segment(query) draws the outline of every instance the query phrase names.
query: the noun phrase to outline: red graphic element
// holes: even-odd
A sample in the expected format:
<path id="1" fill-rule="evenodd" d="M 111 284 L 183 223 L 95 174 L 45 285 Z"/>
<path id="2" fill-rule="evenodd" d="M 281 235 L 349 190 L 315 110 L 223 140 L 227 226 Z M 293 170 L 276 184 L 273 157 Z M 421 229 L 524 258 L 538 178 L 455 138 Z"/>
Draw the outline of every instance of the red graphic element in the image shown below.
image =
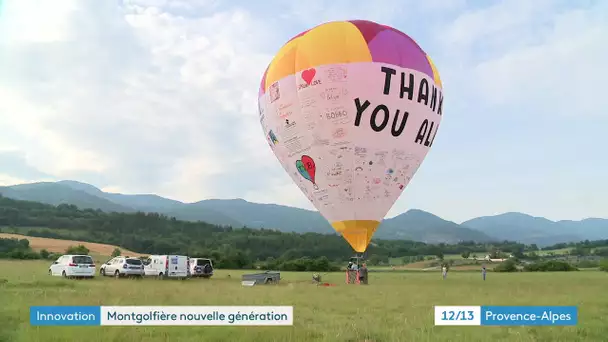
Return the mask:
<path id="1" fill-rule="evenodd" d="M 318 285 L 325 287 L 337 286 L 335 284 L 327 283 L 321 283 Z"/>
<path id="2" fill-rule="evenodd" d="M 311 68 L 307 70 L 304 70 L 301 74 L 303 80 L 309 85 L 311 84 L 316 74 L 316 69 L 312 68 Z"/>
<path id="3" fill-rule="evenodd" d="M 382 31 L 389 29 L 390 28 L 378 24 L 374 22 L 363 20 L 349 20 L 349 22 L 355 25 L 359 30 L 368 44 L 376 35 Z"/>
<path id="4" fill-rule="evenodd" d="M 316 168 L 314 160 L 310 157 L 306 155 L 303 155 L 301 159 L 302 162 L 311 179 L 310 179 L 313 184 L 315 184 L 315 176 Z"/>
<path id="5" fill-rule="evenodd" d="M 261 82 L 258 97 L 260 97 L 264 94 L 265 94 L 266 79 L 268 68 L 269 70 L 269 66 L 268 66 L 265 71 L 261 80 Z"/>

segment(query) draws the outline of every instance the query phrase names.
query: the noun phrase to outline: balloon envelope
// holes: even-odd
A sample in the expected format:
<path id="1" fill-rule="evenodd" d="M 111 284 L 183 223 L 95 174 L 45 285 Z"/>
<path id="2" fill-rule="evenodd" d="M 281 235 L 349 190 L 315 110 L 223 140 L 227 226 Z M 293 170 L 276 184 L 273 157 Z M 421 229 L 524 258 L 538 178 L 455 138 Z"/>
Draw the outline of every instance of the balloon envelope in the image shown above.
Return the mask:
<path id="1" fill-rule="evenodd" d="M 260 121 L 267 139 L 277 158 L 293 180 L 319 211 L 357 252 L 364 252 L 378 226 L 420 166 L 433 142 L 442 117 L 443 91 L 439 75 L 431 59 L 410 37 L 395 29 L 369 21 L 327 22 L 294 37 L 282 47 L 269 65 L 262 79 L 259 94 Z"/>

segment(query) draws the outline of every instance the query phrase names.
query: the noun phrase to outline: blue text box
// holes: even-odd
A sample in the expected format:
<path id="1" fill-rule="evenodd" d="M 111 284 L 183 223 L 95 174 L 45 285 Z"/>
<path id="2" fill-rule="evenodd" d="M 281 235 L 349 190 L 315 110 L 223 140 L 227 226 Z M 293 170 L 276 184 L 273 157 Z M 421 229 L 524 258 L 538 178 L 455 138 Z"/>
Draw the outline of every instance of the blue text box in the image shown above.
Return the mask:
<path id="1" fill-rule="evenodd" d="M 98 306 L 32 306 L 30 309 L 30 324 L 36 326 L 99 326 L 101 321 L 101 308 Z"/>
<path id="2" fill-rule="evenodd" d="M 578 320 L 578 311 L 576 306 L 481 306 L 481 326 L 573 326 L 577 324 Z"/>

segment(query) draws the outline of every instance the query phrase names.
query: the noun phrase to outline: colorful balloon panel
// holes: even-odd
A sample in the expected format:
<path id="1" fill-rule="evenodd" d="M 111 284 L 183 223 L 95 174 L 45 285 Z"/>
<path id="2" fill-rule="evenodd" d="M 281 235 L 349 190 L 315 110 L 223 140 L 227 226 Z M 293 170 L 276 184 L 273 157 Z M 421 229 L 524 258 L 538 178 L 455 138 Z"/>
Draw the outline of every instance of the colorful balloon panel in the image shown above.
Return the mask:
<path id="1" fill-rule="evenodd" d="M 315 183 L 315 179 L 316 167 L 314 161 L 310 156 L 304 155 L 301 160 L 309 176 L 309 180 L 311 180 L 311 182 Z"/>
<path id="2" fill-rule="evenodd" d="M 432 61 L 410 37 L 395 29 L 368 21 L 344 21 L 322 24 L 293 38 L 283 46 L 265 71 L 260 87 L 259 103 L 260 121 L 265 134 L 272 141 L 270 145 L 281 164 L 302 191 L 320 212 L 357 252 L 364 252 L 378 226 L 418 169 L 432 145 L 442 117 L 443 91 L 439 74 Z"/>
<path id="3" fill-rule="evenodd" d="M 297 160 L 296 162 L 296 166 L 301 176 L 308 180 L 312 182 L 312 181 L 311 177 L 306 169 L 302 160 Z"/>

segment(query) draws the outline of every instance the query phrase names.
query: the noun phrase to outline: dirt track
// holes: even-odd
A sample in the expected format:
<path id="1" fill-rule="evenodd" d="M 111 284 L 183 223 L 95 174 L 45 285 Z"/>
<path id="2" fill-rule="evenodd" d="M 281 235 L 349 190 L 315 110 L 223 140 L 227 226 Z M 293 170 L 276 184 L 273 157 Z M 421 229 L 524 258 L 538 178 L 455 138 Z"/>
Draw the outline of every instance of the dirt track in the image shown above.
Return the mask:
<path id="1" fill-rule="evenodd" d="M 71 246 L 76 246 L 82 244 L 90 250 L 90 253 L 109 256 L 117 246 L 95 243 L 78 241 L 54 239 L 50 238 L 34 237 L 27 236 L 16 234 L 0 233 L 0 238 L 10 238 L 25 239 L 29 240 L 32 249 L 37 250 L 45 249 L 50 252 L 61 253 L 65 252 L 66 249 Z M 142 254 L 133 252 L 119 247 L 122 255 L 141 256 Z"/>

